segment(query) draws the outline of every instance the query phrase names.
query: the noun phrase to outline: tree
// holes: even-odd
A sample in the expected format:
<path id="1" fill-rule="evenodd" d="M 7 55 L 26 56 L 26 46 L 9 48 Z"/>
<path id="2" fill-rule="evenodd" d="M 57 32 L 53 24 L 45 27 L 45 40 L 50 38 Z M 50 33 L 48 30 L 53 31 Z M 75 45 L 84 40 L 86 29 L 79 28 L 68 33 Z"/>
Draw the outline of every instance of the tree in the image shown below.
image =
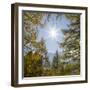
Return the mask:
<path id="1" fill-rule="evenodd" d="M 42 59 L 41 55 L 38 54 L 38 52 L 35 52 L 34 54 L 31 52 L 29 52 L 24 58 L 24 76 L 26 77 L 30 77 L 31 76 L 32 77 L 37 76 L 41 76 L 42 72 L 42 62 L 41 57 Z"/>
<path id="2" fill-rule="evenodd" d="M 44 42 L 44 41 L 42 38 L 41 41 L 37 41 L 38 33 L 37 26 L 38 28 L 38 26 L 41 22 L 42 16 L 43 18 L 42 13 L 32 12 L 30 12 L 26 11 L 28 12 L 23 12 L 23 19 L 24 23 L 23 21 L 24 27 L 24 50 L 25 54 L 24 55 L 24 76 L 28 77 L 31 76 L 41 76 L 42 74 L 43 69 L 42 64 L 43 56 L 45 52 L 46 48 Z"/>
<path id="3" fill-rule="evenodd" d="M 24 48 L 31 50 L 32 50 L 32 47 L 30 46 L 34 46 L 35 48 L 36 44 L 34 43 L 36 43 L 36 39 L 38 34 L 37 26 L 39 26 L 37 25 L 41 23 L 42 15 L 42 13 L 38 13 L 25 11 L 23 13 L 23 19 L 24 33 Z M 28 44 L 29 44 L 29 45 L 28 46 Z M 27 52 L 26 51 L 26 53 L 27 53 Z"/>
<path id="4" fill-rule="evenodd" d="M 42 38 L 40 42 L 38 42 L 36 50 L 34 51 L 35 52 L 31 51 L 27 53 L 29 54 L 25 55 L 24 62 L 24 76 L 28 77 L 26 76 L 33 76 L 31 77 L 36 76 L 42 76 L 43 70 L 43 64 L 42 64 L 45 57 L 45 55 L 46 49 L 45 44 L 43 39 Z M 47 60 L 47 59 L 46 58 L 46 60 Z"/>
<path id="5" fill-rule="evenodd" d="M 59 59 L 58 51 L 56 51 L 56 53 L 53 59 L 52 66 L 53 69 L 58 69 L 58 65 Z"/>
<path id="6" fill-rule="evenodd" d="M 80 15 L 78 14 L 69 14 L 65 16 L 68 17 L 66 18 L 70 20 L 70 25 L 68 25 L 68 29 L 63 29 L 62 31 L 64 35 L 64 38 L 62 43 L 60 43 L 60 47 L 64 48 L 63 49 L 63 58 L 62 56 L 63 60 L 67 61 L 66 60 L 69 62 L 73 63 L 71 64 L 77 64 L 75 63 L 80 64 Z M 78 73 L 80 71 L 79 68 L 80 70 L 80 66 L 78 69 Z"/>
<path id="7" fill-rule="evenodd" d="M 62 58 L 67 59 L 78 60 L 79 62 L 80 58 L 80 15 L 70 15 L 66 17 L 69 17 L 67 18 L 71 20 L 71 22 L 68 29 L 64 30 L 62 30 L 62 31 L 64 35 L 64 39 L 62 43 L 60 44 L 63 49 L 63 53 L 64 57 Z"/>

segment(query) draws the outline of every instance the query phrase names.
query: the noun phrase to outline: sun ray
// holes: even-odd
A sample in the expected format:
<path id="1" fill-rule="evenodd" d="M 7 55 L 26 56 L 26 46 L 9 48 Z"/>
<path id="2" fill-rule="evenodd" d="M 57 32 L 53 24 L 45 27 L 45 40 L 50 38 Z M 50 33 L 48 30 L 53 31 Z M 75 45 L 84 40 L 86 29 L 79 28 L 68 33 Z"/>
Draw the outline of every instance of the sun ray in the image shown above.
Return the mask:
<path id="1" fill-rule="evenodd" d="M 56 38 L 57 40 L 58 34 L 57 29 L 55 28 L 50 28 L 49 32 L 49 36 L 50 38 L 55 40 Z"/>

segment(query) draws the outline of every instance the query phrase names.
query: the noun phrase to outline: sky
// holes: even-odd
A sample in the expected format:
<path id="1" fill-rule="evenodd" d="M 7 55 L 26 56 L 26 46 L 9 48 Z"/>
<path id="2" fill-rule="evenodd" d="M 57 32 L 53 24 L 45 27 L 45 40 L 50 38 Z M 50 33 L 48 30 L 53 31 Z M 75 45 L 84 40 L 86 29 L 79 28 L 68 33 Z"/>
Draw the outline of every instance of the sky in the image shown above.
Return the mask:
<path id="1" fill-rule="evenodd" d="M 49 21 L 47 21 L 47 23 L 43 26 L 45 27 L 38 27 L 38 33 L 39 31 L 38 36 L 38 40 L 41 40 L 42 37 L 45 41 L 46 46 L 48 54 L 49 53 L 55 53 L 58 49 L 58 52 L 61 52 L 62 51 L 62 47 L 61 49 L 58 43 L 59 41 L 59 43 L 62 42 L 63 38 L 63 34 L 61 30 L 69 27 L 67 26 L 70 22 L 64 15 L 64 14 L 57 19 L 56 20 L 56 15 L 58 14 L 53 14 L 52 12 L 50 18 L 49 16 Z M 44 16 L 42 20 L 43 21 L 46 19 L 44 18 L 48 18 Z"/>

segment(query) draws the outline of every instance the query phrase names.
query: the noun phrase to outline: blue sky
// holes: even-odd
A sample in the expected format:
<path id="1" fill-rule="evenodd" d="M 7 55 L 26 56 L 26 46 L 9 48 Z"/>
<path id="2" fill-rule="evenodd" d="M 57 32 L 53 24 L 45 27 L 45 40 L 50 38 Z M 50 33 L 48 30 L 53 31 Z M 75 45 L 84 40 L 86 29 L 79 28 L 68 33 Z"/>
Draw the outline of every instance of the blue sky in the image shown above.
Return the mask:
<path id="1" fill-rule="evenodd" d="M 42 37 L 45 41 L 46 46 L 48 53 L 55 53 L 57 49 L 60 53 L 62 50 L 62 48 L 60 48 L 58 43 L 59 41 L 59 43 L 62 42 L 63 38 L 63 35 L 61 29 L 69 28 L 66 26 L 71 22 L 69 20 L 65 18 L 64 14 L 57 19 L 56 20 L 56 15 L 58 14 L 55 14 L 51 13 L 51 16 L 50 16 L 48 21 L 47 22 L 44 26 L 45 27 L 38 27 L 38 32 L 39 30 L 38 36 L 38 40 L 41 40 Z M 54 27 L 54 32 L 53 33 L 55 33 L 52 37 L 52 31 Z M 44 21 L 46 17 L 44 16 L 42 20 L 43 21 Z"/>

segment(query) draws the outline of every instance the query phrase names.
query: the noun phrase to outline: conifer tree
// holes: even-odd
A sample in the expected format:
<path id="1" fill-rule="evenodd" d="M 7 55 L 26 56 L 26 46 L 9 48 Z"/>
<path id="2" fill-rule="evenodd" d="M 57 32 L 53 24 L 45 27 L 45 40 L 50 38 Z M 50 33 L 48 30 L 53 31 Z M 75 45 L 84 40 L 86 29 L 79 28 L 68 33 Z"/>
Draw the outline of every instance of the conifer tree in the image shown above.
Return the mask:
<path id="1" fill-rule="evenodd" d="M 76 15 L 74 14 L 70 15 L 70 14 L 66 16 L 70 21 L 70 25 L 68 25 L 68 29 L 64 30 L 66 29 L 62 30 L 62 31 L 64 35 L 64 39 L 62 43 L 60 44 L 63 49 L 63 59 L 66 60 L 67 59 L 68 61 L 68 59 L 76 61 L 80 61 L 80 15 Z"/>
<path id="2" fill-rule="evenodd" d="M 69 74 L 80 74 L 80 14 L 69 14 L 65 16 L 68 17 L 66 18 L 70 20 L 70 24 L 69 24 L 67 29 L 63 29 L 62 31 L 64 35 L 64 38 L 61 44 L 60 45 L 61 48 L 63 48 L 63 51 L 62 54 L 63 52 L 62 57 L 63 61 L 70 63 L 68 64 L 73 63 L 70 65 L 66 65 L 65 71 L 66 69 L 65 73 L 66 75 L 69 71 Z M 66 71 L 69 70 L 68 72 Z"/>
<path id="3" fill-rule="evenodd" d="M 58 67 L 59 58 L 58 51 L 56 51 L 56 53 L 53 59 L 52 66 L 53 69 L 57 69 Z"/>

